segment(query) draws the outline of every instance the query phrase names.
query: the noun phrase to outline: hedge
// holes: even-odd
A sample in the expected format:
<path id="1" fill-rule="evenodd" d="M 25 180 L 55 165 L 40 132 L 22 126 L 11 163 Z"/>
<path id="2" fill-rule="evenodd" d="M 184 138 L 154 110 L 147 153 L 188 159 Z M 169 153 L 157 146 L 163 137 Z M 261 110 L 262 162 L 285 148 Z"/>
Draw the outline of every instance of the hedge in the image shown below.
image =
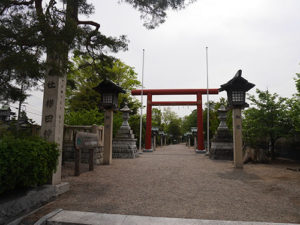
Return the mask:
<path id="1" fill-rule="evenodd" d="M 23 188 L 33 187 L 47 183 L 55 170 L 58 162 L 59 151 L 56 144 L 47 142 L 39 137 L 23 138 L 16 138 L 11 136 L 7 136 L 0 139 L 0 194 L 16 189 Z"/>

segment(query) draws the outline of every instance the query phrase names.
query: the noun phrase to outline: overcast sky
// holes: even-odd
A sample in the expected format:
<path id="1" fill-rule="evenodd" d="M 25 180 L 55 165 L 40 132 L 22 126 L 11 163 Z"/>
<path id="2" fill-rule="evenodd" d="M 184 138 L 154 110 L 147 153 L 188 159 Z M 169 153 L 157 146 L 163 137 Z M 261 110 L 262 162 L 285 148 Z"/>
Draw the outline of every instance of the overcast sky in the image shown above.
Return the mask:
<path id="1" fill-rule="evenodd" d="M 273 92 L 285 97 L 291 97 L 296 91 L 294 79 L 295 73 L 300 72 L 300 0 L 198 0 L 181 11 L 168 11 L 167 21 L 154 30 L 147 30 L 142 24 L 139 12 L 126 3 L 118 4 L 118 0 L 92 0 L 95 7 L 95 14 L 90 18 L 100 23 L 103 34 L 113 36 L 126 35 L 130 42 L 128 51 L 116 54 L 120 59 L 127 64 L 134 67 L 141 81 L 142 61 L 142 49 L 145 49 L 145 73 L 144 84 L 145 88 L 153 89 L 162 88 L 166 89 L 175 88 L 206 88 L 206 76 L 205 47 L 208 46 L 209 82 L 209 88 L 218 88 L 234 76 L 238 69 L 243 69 L 243 76 L 250 82 L 256 84 L 256 88 Z M 33 93 L 34 95 L 29 100 L 27 110 L 41 115 L 42 93 Z M 196 96 L 155 96 L 153 100 L 194 100 Z M 181 116 L 189 114 L 195 107 L 176 107 L 171 108 Z M 215 96 L 210 96 L 210 100 L 217 100 L 221 97 L 226 97 L 225 92 Z M 39 115 L 27 114 L 37 122 L 40 123 Z M 206 96 L 202 97 L 206 102 Z M 254 93 L 255 89 L 249 92 Z"/>

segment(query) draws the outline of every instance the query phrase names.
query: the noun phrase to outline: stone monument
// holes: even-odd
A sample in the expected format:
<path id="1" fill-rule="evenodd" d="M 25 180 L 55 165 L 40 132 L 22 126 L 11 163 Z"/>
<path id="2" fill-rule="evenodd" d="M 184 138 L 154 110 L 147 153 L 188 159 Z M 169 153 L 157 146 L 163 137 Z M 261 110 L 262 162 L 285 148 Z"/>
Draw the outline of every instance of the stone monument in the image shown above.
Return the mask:
<path id="1" fill-rule="evenodd" d="M 112 153 L 112 157 L 115 158 L 133 158 L 138 157 L 137 149 L 136 144 L 136 138 L 135 140 L 133 132 L 131 129 L 128 122 L 130 110 L 126 104 L 124 108 L 120 109 L 121 112 L 123 112 L 123 122 L 116 136 L 113 140 L 112 147 L 113 148 Z"/>
<path id="2" fill-rule="evenodd" d="M 50 182 L 54 185 L 61 183 L 61 176 L 62 154 L 63 137 L 64 119 L 65 96 L 66 84 L 66 76 L 52 76 L 48 75 L 45 80 L 44 89 L 43 105 L 41 127 L 41 136 L 47 141 L 57 143 L 60 153 L 58 160 L 58 164 L 55 173 L 54 173 Z M 49 70 L 49 74 L 51 74 L 54 69 Z"/>
<path id="3" fill-rule="evenodd" d="M 213 138 L 210 151 L 210 155 L 209 155 L 211 159 L 232 160 L 233 160 L 233 142 L 232 135 L 226 123 L 227 115 L 227 111 L 224 106 L 222 104 L 218 111 L 219 115 L 220 123 L 216 133 Z"/>

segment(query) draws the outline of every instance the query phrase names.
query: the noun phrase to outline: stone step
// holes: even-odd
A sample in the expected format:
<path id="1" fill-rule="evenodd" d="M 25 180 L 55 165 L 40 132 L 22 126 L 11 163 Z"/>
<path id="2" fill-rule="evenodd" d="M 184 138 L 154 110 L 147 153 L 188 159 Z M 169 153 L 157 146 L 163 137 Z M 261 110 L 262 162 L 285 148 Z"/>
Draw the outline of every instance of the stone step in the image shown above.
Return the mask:
<path id="1" fill-rule="evenodd" d="M 162 217 L 136 216 L 127 215 L 109 214 L 95 213 L 91 212 L 87 212 L 71 211 L 63 210 L 51 217 L 47 217 L 47 225 L 279 225 L 283 225 L 283 223 L 254 222 L 230 221 L 205 220 L 197 219 L 170 218 Z M 285 222 L 284 225 L 290 224 Z"/>

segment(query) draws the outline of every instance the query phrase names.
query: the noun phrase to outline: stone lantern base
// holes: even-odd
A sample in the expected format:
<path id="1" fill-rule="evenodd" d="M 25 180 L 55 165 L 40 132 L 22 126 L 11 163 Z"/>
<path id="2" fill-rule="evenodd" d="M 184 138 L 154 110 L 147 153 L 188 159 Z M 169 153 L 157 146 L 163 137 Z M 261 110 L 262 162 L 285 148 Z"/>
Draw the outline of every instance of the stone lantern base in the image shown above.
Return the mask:
<path id="1" fill-rule="evenodd" d="M 138 157 L 137 148 L 136 143 L 137 139 L 135 139 L 132 130 L 128 129 L 124 129 L 124 127 L 121 127 L 117 134 L 116 138 L 113 139 L 113 148 L 112 157 L 115 158 L 134 158 Z"/>
<path id="2" fill-rule="evenodd" d="M 212 159 L 227 160 L 233 160 L 233 147 L 232 136 L 229 130 L 225 129 L 218 129 L 217 132 L 212 141 L 211 146 L 209 157 Z"/>

